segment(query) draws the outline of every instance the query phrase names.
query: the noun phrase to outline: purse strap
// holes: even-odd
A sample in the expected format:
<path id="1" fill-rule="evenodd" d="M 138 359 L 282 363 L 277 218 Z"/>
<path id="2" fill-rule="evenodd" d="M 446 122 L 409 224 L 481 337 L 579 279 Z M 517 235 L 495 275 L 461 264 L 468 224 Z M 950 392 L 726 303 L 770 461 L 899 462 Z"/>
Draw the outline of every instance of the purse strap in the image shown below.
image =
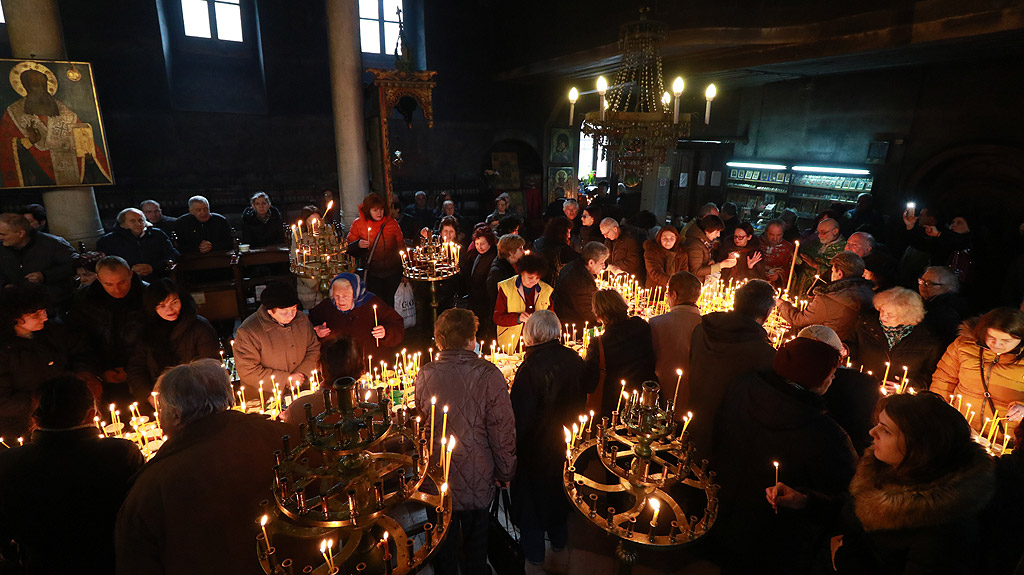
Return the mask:
<path id="1" fill-rule="evenodd" d="M 984 348 L 979 344 L 979 369 L 984 392 L 984 396 L 994 416 L 995 414 L 995 406 L 989 390 L 989 386 L 985 371 L 984 362 Z M 999 428 L 999 432 L 1005 434 L 1005 430 L 1003 424 L 998 422 Z M 979 420 L 984 422 L 984 402 L 983 407 Z M 998 354 L 996 357 L 996 361 L 998 361 Z"/>

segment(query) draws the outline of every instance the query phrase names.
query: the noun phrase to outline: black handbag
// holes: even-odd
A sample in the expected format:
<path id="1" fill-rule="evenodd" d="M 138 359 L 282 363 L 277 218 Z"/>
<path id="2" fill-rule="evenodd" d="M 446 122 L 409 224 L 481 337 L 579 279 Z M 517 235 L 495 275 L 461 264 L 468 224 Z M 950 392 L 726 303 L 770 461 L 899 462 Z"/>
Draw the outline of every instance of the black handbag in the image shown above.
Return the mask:
<path id="1" fill-rule="evenodd" d="M 487 554 L 490 565 L 498 575 L 525 575 L 525 557 L 520 545 L 520 538 L 519 531 L 512 523 L 509 517 L 509 509 L 511 502 L 508 489 L 502 488 L 497 491 L 491 504 L 488 528 L 488 547 Z M 508 531 L 499 520 L 499 512 L 503 518 Z"/>

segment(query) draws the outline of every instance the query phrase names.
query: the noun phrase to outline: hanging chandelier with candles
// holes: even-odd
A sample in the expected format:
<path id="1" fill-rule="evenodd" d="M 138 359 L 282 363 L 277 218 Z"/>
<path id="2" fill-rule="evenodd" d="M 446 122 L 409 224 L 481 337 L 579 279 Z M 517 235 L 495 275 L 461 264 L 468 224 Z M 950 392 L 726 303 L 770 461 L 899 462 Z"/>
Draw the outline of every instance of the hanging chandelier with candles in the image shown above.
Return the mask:
<path id="1" fill-rule="evenodd" d="M 678 76 L 673 83 L 671 94 L 665 90 L 660 49 L 665 36 L 664 24 L 648 20 L 643 9 L 639 20 L 625 24 L 620 28 L 619 45 L 622 51 L 622 59 L 611 86 L 603 75 L 597 79 L 597 91 L 600 96 L 599 110 L 585 114 L 581 130 L 585 134 L 591 136 L 602 149 L 603 158 L 611 151 L 616 172 L 627 178 L 631 176 L 641 177 L 666 160 L 667 150 L 676 146 L 677 139 L 689 136 L 690 113 L 679 115 L 679 101 L 684 89 L 684 80 Z M 705 95 L 707 100 L 705 123 L 710 121 L 710 104 L 717 90 L 711 83 Z M 574 86 L 569 94 L 571 125 L 579 92 Z"/>

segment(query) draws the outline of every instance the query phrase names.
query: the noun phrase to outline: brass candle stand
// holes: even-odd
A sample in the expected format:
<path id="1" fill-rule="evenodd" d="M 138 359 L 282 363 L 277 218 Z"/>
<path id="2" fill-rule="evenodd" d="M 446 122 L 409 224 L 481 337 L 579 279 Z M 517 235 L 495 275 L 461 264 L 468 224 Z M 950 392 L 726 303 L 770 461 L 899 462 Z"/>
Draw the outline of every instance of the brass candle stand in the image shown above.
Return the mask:
<path id="1" fill-rule="evenodd" d="M 671 548 L 690 543 L 704 536 L 712 527 L 718 512 L 717 486 L 714 472 L 707 471 L 708 459 L 699 460 L 685 430 L 677 430 L 671 402 L 663 410 L 659 404 L 659 384 L 650 380 L 644 383 L 640 392 L 627 401 L 620 420 L 618 410 L 596 423 L 580 424 L 578 433 L 567 432 L 567 457 L 563 479 L 564 489 L 575 508 L 591 523 L 618 539 L 616 555 L 620 563 L 620 573 L 628 574 L 636 562 L 638 548 Z M 686 507 L 703 507 L 701 515 L 687 515 Z M 603 467 L 589 466 L 595 454 Z M 642 515 L 646 521 L 638 522 Z"/>
<path id="2" fill-rule="evenodd" d="M 444 241 L 437 233 L 430 237 L 424 238 L 420 245 L 401 252 L 404 278 L 414 281 L 427 281 L 430 285 L 432 316 L 436 322 L 439 304 L 437 300 L 436 283 L 455 277 L 459 272 L 459 264 L 461 252 L 461 246 L 453 242 Z"/>
<path id="3" fill-rule="evenodd" d="M 273 496 L 261 503 L 261 532 L 257 537 L 257 552 L 263 571 L 269 575 L 356 573 L 398 575 L 417 572 L 446 538 L 452 517 L 452 500 L 438 468 L 429 466 L 426 432 L 402 407 L 394 411 L 388 394 L 380 392 L 377 402 L 369 402 L 371 392 L 360 402 L 354 379 L 344 378 L 322 388 L 326 409 L 315 416 L 309 403 L 305 404 L 305 423 L 299 424 L 300 436 L 294 445 L 289 436 L 284 436 L 282 449 L 275 453 Z"/>
<path id="4" fill-rule="evenodd" d="M 297 276 L 318 281 L 318 290 L 322 297 L 327 297 L 330 289 L 330 280 L 339 273 L 354 272 L 358 267 L 358 262 L 346 253 L 346 247 L 339 239 L 339 234 L 344 232 L 330 224 L 314 225 L 308 226 L 292 226 L 293 242 L 295 246 L 290 258 L 290 272 Z"/>

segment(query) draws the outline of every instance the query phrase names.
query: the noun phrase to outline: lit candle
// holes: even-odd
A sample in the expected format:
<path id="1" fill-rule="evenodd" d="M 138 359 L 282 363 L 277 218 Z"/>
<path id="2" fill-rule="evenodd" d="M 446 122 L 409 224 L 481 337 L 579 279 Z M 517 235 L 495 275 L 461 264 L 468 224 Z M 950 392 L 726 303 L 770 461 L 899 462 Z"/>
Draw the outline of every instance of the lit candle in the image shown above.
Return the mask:
<path id="1" fill-rule="evenodd" d="M 787 295 L 791 287 L 793 279 L 794 272 L 799 250 L 800 242 L 796 239 L 795 244 L 793 257 L 785 291 Z"/>
<path id="2" fill-rule="evenodd" d="M 448 405 L 443 405 L 443 415 L 442 434 L 442 438 L 447 437 L 447 433 L 446 433 L 448 413 L 449 409 Z"/>
<path id="3" fill-rule="evenodd" d="M 268 515 L 264 514 L 261 518 L 260 523 L 261 527 L 264 537 L 268 553 L 271 546 L 271 541 L 267 532 L 266 527 L 268 520 Z"/>
<path id="4" fill-rule="evenodd" d="M 374 322 L 375 329 L 378 325 L 377 310 L 377 306 L 375 303 L 373 306 Z M 376 346 L 379 347 L 379 340 L 380 339 L 375 336 L 374 335 Z"/>
<path id="5" fill-rule="evenodd" d="M 572 87 L 569 92 L 568 96 L 570 104 L 569 120 L 569 124 L 571 127 L 574 123 L 574 110 L 575 104 L 578 99 L 579 93 L 576 87 Z"/>
<path id="6" fill-rule="evenodd" d="M 262 413 L 265 403 L 263 387 L 263 380 L 259 380 L 259 388 L 260 406 L 260 410 Z M 291 377 L 289 377 L 289 382 L 290 384 Z"/>
<path id="7" fill-rule="evenodd" d="M 775 486 L 779 485 L 779 461 L 772 461 L 775 469 Z M 778 514 L 778 507 L 776 502 L 775 509 L 775 513 Z M 778 495 L 778 491 L 776 491 L 776 498 Z"/>
<path id="8" fill-rule="evenodd" d="M 593 410 L 590 410 L 589 415 L 588 433 L 592 430 L 595 413 Z"/>
<path id="9" fill-rule="evenodd" d="M 678 124 L 679 122 L 679 103 L 681 95 L 684 90 L 684 81 L 681 77 L 677 77 L 672 84 L 674 99 L 673 123 Z"/>
<path id="10" fill-rule="evenodd" d="M 596 86 L 599 93 L 600 99 L 600 116 L 601 120 L 605 120 L 605 115 L 606 105 L 605 96 L 607 89 L 607 81 L 604 76 L 599 76 Z"/>
<path id="11" fill-rule="evenodd" d="M 660 513 L 660 503 L 658 499 L 654 498 L 649 498 L 649 504 L 653 510 L 653 514 L 652 523 L 656 525 L 657 523 L 658 517 Z"/>
<path id="12" fill-rule="evenodd" d="M 442 475 L 446 474 L 447 470 L 446 465 L 446 456 L 447 436 L 442 435 L 441 441 L 440 458 L 440 462 L 442 470 Z"/>
<path id="13" fill-rule="evenodd" d="M 573 423 L 572 426 L 572 440 L 570 446 L 570 447 L 574 447 L 576 438 L 578 435 L 579 431 L 579 427 L 577 423 Z"/>
<path id="14" fill-rule="evenodd" d="M 710 122 L 711 104 L 717 93 L 717 88 L 713 83 L 708 85 L 705 93 L 706 101 L 705 125 L 709 125 Z"/>
<path id="15" fill-rule="evenodd" d="M 901 384 L 901 392 L 906 390 L 907 385 L 908 373 L 908 366 L 902 366 L 904 372 Z"/>
<path id="16" fill-rule="evenodd" d="M 693 416 L 692 412 L 687 411 L 687 415 L 684 419 L 684 423 L 682 433 L 681 435 L 686 433 L 687 428 L 688 426 L 692 420 Z"/>
<path id="17" fill-rule="evenodd" d="M 676 404 L 681 385 L 681 378 L 683 371 L 681 368 L 677 368 L 676 372 L 677 374 L 677 382 L 675 391 L 673 395 L 673 405 L 675 406 Z"/>
<path id="18" fill-rule="evenodd" d="M 432 456 L 432 452 L 434 433 L 435 416 L 436 402 L 436 396 L 431 397 L 431 405 L 430 428 L 430 445 L 428 453 L 429 456 Z"/>
<path id="19" fill-rule="evenodd" d="M 625 391 L 626 381 L 624 379 L 621 381 L 622 391 L 618 400 L 616 408 L 616 412 L 620 412 L 621 404 L 623 396 L 628 397 Z"/>
<path id="20" fill-rule="evenodd" d="M 957 401 L 957 411 L 961 411 L 962 398 L 962 394 L 958 394 L 956 395 Z"/>
<path id="21" fill-rule="evenodd" d="M 888 362 L 885 362 L 885 366 L 886 366 L 882 381 L 883 381 L 883 383 L 887 382 L 887 380 L 890 368 L 890 362 L 886 361 Z"/>
<path id="22" fill-rule="evenodd" d="M 444 478 L 444 484 L 448 483 L 449 476 L 451 468 L 451 462 L 452 456 L 456 441 L 454 435 L 451 435 L 448 442 L 445 471 Z"/>

